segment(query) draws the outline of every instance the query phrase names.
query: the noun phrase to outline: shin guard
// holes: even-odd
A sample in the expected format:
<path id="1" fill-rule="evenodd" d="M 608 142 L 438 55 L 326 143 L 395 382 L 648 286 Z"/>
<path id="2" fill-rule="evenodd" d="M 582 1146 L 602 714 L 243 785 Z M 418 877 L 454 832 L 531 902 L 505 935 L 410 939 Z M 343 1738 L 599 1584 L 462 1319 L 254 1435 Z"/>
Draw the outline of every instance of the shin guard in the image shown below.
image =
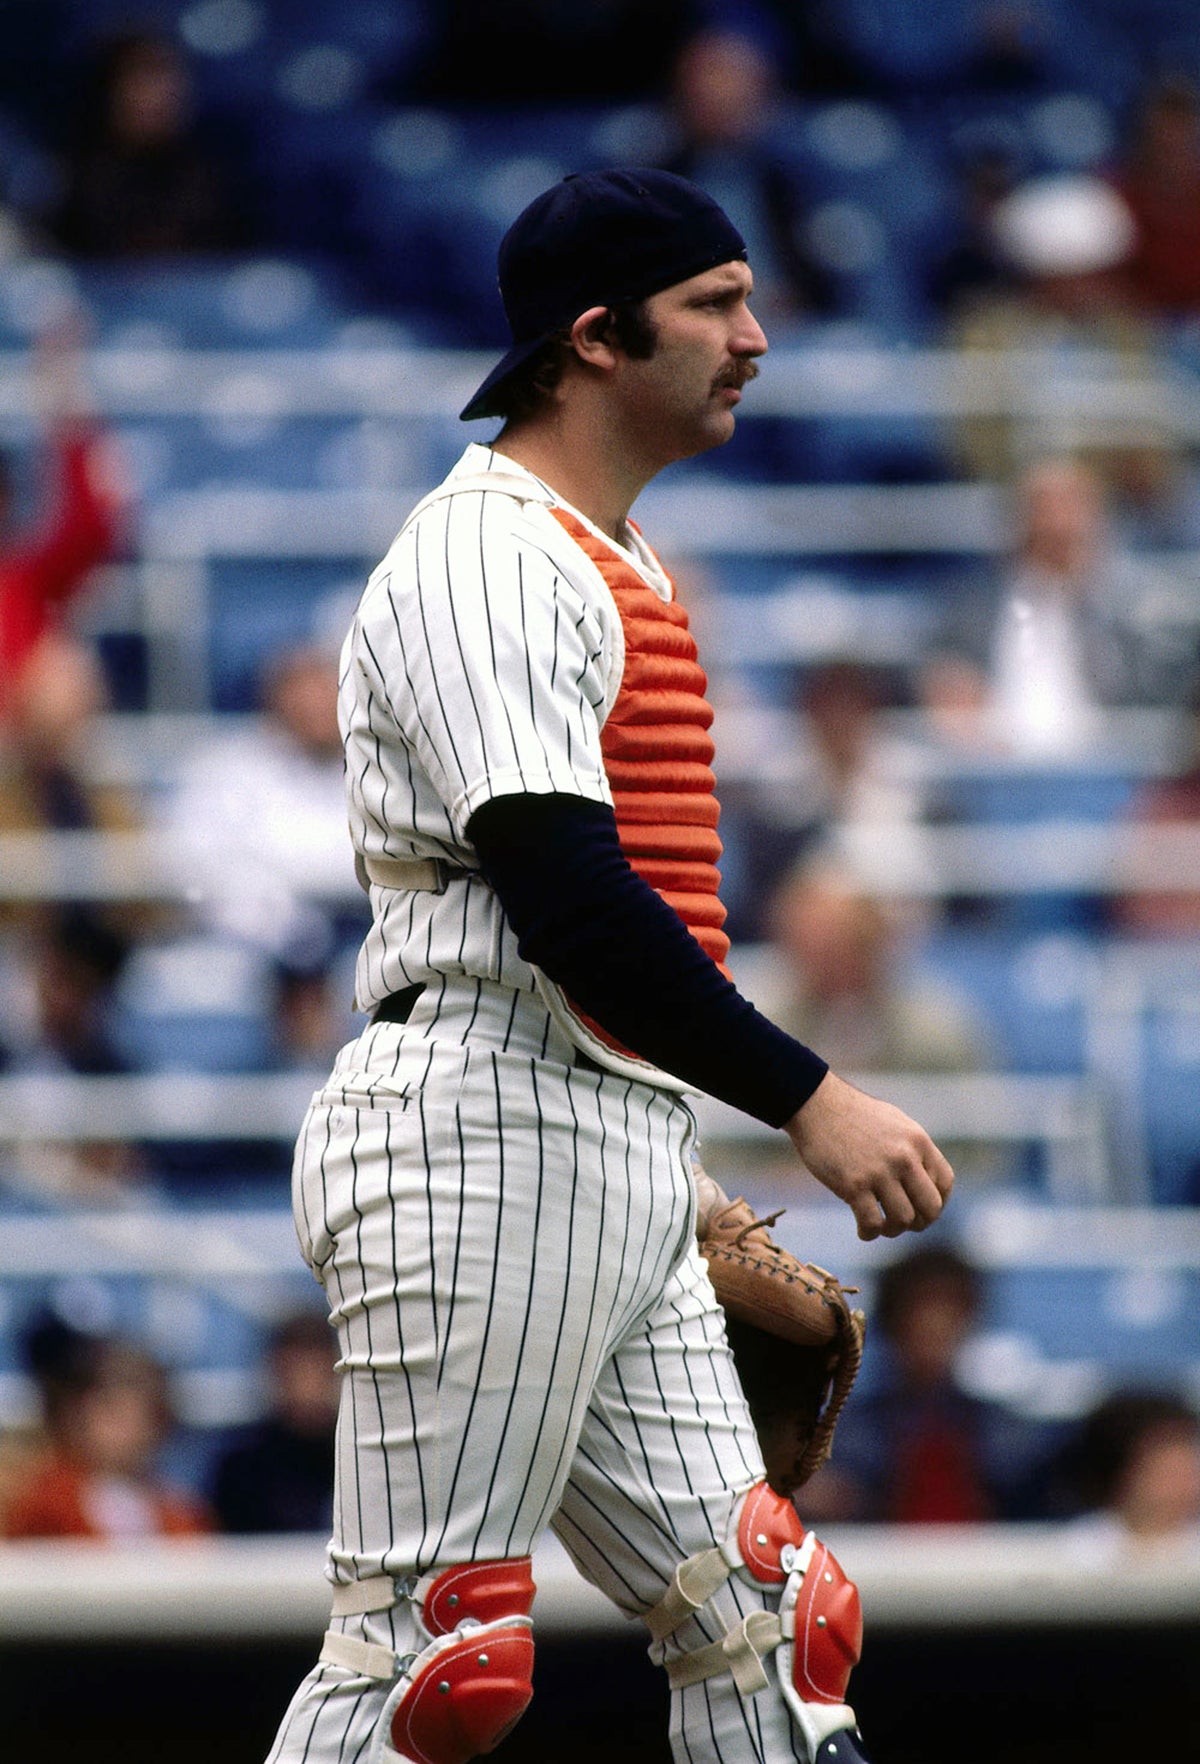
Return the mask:
<path id="1" fill-rule="evenodd" d="M 779 1611 L 754 1610 L 715 1644 L 672 1660 L 667 1672 L 676 1689 L 728 1671 L 743 1696 L 754 1695 L 770 1685 L 764 1657 L 772 1652 L 780 1689 L 794 1722 L 803 1737 L 811 1764 L 865 1764 L 853 1711 L 845 1701 L 850 1674 L 861 1653 L 862 1621 L 858 1592 L 827 1548 L 802 1525 L 793 1505 L 761 1482 L 743 1496 L 725 1542 L 681 1563 L 664 1598 L 644 1619 L 656 1640 L 665 1639 L 700 1609 L 733 1573 L 761 1588 L 780 1587 Z"/>

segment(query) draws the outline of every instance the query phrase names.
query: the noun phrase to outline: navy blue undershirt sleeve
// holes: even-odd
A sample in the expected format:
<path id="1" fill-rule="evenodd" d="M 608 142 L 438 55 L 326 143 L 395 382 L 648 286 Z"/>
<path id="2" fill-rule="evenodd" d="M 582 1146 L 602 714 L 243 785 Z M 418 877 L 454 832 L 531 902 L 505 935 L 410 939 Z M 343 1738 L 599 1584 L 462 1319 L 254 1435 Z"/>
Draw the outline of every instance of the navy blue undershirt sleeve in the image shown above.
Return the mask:
<path id="1" fill-rule="evenodd" d="M 614 813 L 603 804 L 567 795 L 515 795 L 495 799 L 476 810 L 467 829 L 483 870 L 518 938 L 519 951 L 567 992 L 574 1003 L 625 1045 L 664 1070 L 771 1126 L 781 1127 L 806 1102 L 829 1068 L 819 1057 L 769 1021 L 729 982 L 667 903 L 631 867 L 621 848 Z"/>

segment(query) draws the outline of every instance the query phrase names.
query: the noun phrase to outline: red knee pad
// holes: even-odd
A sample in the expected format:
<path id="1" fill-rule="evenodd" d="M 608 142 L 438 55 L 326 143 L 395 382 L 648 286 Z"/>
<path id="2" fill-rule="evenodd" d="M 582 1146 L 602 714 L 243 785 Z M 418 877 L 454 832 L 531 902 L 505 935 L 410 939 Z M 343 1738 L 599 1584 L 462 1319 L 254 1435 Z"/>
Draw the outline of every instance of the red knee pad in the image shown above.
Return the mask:
<path id="1" fill-rule="evenodd" d="M 793 1684 L 804 1702 L 843 1704 L 851 1672 L 861 1656 L 863 1623 L 858 1590 L 826 1547 L 816 1540 L 804 1577 L 786 1591 L 781 1616 L 791 1603 L 794 1625 Z"/>
<path id="2" fill-rule="evenodd" d="M 425 1587 L 422 1612 L 426 1628 L 435 1636 L 451 1633 L 466 1620 L 483 1623 L 517 1615 L 528 1616 L 536 1591 L 531 1572 L 531 1557 L 520 1558 L 477 1561 L 452 1567 L 439 1574 Z"/>
<path id="3" fill-rule="evenodd" d="M 423 1623 L 434 1640 L 409 1662 L 390 1694 L 384 1711 L 383 1728 L 391 1744 L 383 1752 L 384 1763 L 397 1757 L 419 1764 L 459 1764 L 494 1749 L 512 1728 L 531 1700 L 534 1647 L 530 1611 L 535 1593 L 530 1557 L 461 1563 L 425 1578 L 412 1596 L 420 1601 Z"/>
<path id="4" fill-rule="evenodd" d="M 438 1638 L 415 1662 L 411 1675 L 401 1679 L 400 1695 L 391 1714 L 389 1734 L 393 1751 L 414 1764 L 467 1764 L 467 1760 L 494 1750 L 511 1730 L 531 1700 L 534 1647 L 529 1618 L 517 1617 Z"/>
<path id="5" fill-rule="evenodd" d="M 776 1494 L 765 1481 L 753 1486 L 744 1497 L 738 1521 L 737 1543 L 742 1562 L 755 1581 L 764 1585 L 783 1584 L 787 1579 L 806 1532 L 791 1501 Z"/>
<path id="6" fill-rule="evenodd" d="M 790 1611 L 795 1625 L 793 1679 L 798 1695 L 807 1702 L 843 1703 L 850 1675 L 861 1655 L 863 1625 L 858 1590 L 823 1543 L 805 1530 L 791 1501 L 775 1493 L 765 1482 L 756 1485 L 746 1494 L 738 1522 L 738 1549 L 746 1569 L 760 1585 L 786 1584 L 781 1615 Z"/>

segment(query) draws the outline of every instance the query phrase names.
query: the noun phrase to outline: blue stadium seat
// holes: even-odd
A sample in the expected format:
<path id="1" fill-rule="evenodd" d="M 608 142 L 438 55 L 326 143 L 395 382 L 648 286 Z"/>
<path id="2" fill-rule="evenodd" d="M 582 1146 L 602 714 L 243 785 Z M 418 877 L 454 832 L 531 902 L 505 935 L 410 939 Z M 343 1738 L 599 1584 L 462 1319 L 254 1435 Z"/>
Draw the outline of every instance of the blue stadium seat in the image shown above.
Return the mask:
<path id="1" fill-rule="evenodd" d="M 913 965 L 967 994 L 992 1035 L 1000 1064 L 1013 1071 L 1077 1076 L 1086 1070 L 1088 1015 L 1095 977 L 1096 957 L 1094 942 L 1087 935 L 1054 933 L 1039 935 L 952 926 L 935 928 L 923 938 L 913 955 Z"/>
<path id="2" fill-rule="evenodd" d="M 214 563 L 210 571 L 210 661 L 214 708 L 222 711 L 254 709 L 262 662 L 285 646 L 312 639 L 315 625 L 333 597 L 360 590 L 376 558 L 349 557 L 318 562 L 228 561 Z"/>
<path id="3" fill-rule="evenodd" d="M 1163 1205 L 1200 1205 L 1200 974 L 1195 949 L 1165 942 L 1147 951 L 1142 971 L 1141 1006 L 1137 1023 L 1137 1083 L 1152 1199 Z"/>
<path id="4" fill-rule="evenodd" d="M 115 1031 L 121 1052 L 135 1069 L 147 1072 L 184 1072 L 230 1073 L 264 1071 L 270 1068 L 273 1051 L 268 978 L 264 959 L 248 947 L 219 937 L 187 936 L 167 942 L 139 945 L 133 954 L 117 988 Z"/>
<path id="5" fill-rule="evenodd" d="M 1200 1359 L 1200 1271 L 1132 1272 L 1115 1266 L 1070 1269 L 1033 1267 L 998 1270 L 989 1277 L 988 1327 L 1000 1331 L 1018 1331 L 1030 1337 L 1049 1361 L 1074 1359 L 1095 1362 L 1112 1382 L 1123 1380 L 1160 1384 L 1181 1375 Z M 1134 1290 L 1134 1279 L 1144 1284 L 1141 1294 Z"/>

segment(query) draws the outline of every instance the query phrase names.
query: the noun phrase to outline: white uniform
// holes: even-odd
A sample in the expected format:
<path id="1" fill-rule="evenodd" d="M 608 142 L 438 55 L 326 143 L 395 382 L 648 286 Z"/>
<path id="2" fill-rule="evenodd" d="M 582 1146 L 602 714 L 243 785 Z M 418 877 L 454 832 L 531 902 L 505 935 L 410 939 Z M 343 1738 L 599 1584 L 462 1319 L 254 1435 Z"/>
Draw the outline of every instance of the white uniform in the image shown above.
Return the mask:
<path id="1" fill-rule="evenodd" d="M 418 981 L 426 986 L 407 1024 L 376 1023 L 345 1049 L 307 1116 L 296 1153 L 295 1210 L 303 1250 L 328 1294 L 345 1366 L 330 1577 L 341 1584 L 526 1553 L 550 1523 L 583 1573 L 632 1616 L 658 1603 L 680 1562 L 724 1537 L 739 1494 L 763 1477 L 761 1458 L 694 1236 L 693 1113 L 675 1090 L 596 1070 L 551 1015 L 466 837 L 470 815 L 493 796 L 554 791 L 610 802 L 598 736 L 621 680 L 621 619 L 599 573 L 549 513 L 550 491 L 512 464 L 475 445 L 402 533 L 368 586 L 344 653 L 342 700 L 352 834 L 366 873 L 401 881 L 410 862 L 437 861 L 418 890 L 371 882 L 374 923 L 361 954 L 357 986 L 364 1009 Z M 673 1691 L 672 1738 L 678 1760 L 803 1760 L 807 1754 L 779 1696 L 742 1697 L 727 1674 Z M 377 1756 L 387 1682 L 325 1662 L 306 1679 L 284 1721 L 270 1764 L 321 1764 Z M 733 1578 L 653 1652 L 664 1661 L 714 1642 L 768 1597 Z M 412 1604 L 403 1598 L 389 1610 L 334 1618 L 334 1630 L 406 1656 L 424 1645 Z M 653 556 L 631 532 L 630 557 L 660 594 L 671 590 Z M 503 472 L 509 494 L 467 488 L 478 472 Z"/>

